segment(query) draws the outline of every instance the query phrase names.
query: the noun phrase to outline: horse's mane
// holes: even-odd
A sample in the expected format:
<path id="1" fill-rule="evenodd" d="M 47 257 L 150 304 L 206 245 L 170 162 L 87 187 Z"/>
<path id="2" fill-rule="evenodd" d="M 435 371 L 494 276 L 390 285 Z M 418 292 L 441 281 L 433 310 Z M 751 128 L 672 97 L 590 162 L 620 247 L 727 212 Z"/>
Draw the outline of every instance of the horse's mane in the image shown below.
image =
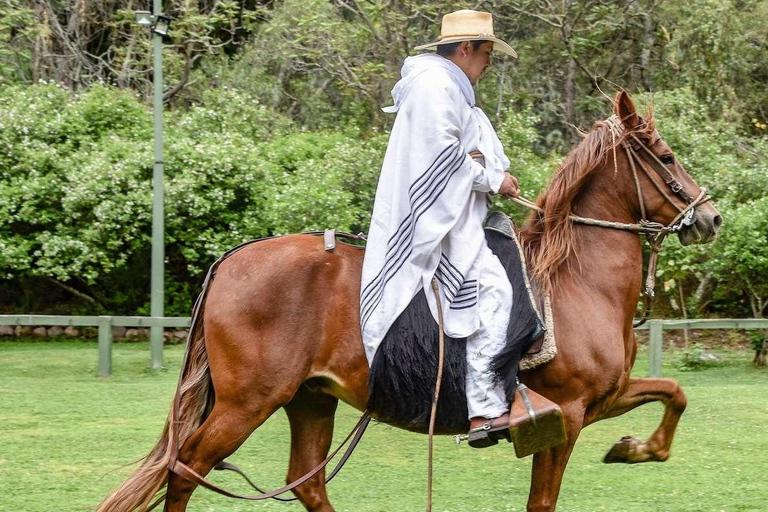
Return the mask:
<path id="1" fill-rule="evenodd" d="M 609 120 L 597 121 L 592 130 L 586 134 L 578 146 L 572 150 L 553 175 L 550 184 L 538 198 L 536 203 L 542 210 L 533 212 L 526 222 L 521 233 L 531 274 L 543 290 L 550 290 L 556 283 L 558 271 L 574 252 L 576 233 L 569 217 L 573 212 L 574 200 L 596 170 L 607 164 L 614 165 L 614 152 L 619 150 L 621 143 L 629 134 L 625 129 L 622 136 L 617 135 L 612 130 Z M 634 132 L 640 138 L 649 139 L 655 129 L 655 123 L 651 110 Z"/>

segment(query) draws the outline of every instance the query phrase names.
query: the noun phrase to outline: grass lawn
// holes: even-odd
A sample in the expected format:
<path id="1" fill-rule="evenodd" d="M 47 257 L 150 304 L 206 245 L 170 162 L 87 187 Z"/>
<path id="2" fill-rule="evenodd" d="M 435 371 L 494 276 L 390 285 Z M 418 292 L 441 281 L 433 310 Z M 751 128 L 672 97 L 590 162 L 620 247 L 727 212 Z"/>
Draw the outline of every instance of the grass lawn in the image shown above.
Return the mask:
<path id="1" fill-rule="evenodd" d="M 90 341 L 29 342 L 0 341 L 0 511 L 89 511 L 131 471 L 125 465 L 145 455 L 160 434 L 175 388 L 183 347 L 170 345 L 165 352 L 166 371 L 155 374 L 148 370 L 148 344 L 115 344 L 111 379 L 96 378 L 97 345 Z M 623 511 L 768 511 L 768 370 L 753 369 L 747 352 L 726 352 L 724 366 L 686 374 L 665 363 L 664 375 L 680 380 L 689 398 L 689 406 L 680 424 L 671 459 L 665 464 L 605 465 L 599 461 L 611 444 L 625 434 L 647 437 L 660 420 L 662 408 L 657 404 L 649 404 L 624 416 L 593 425 L 582 433 L 566 473 L 558 512 Z M 337 512 L 423 511 L 426 483 L 426 438 L 381 425 L 372 425 L 347 466 L 328 489 Z M 524 511 L 532 459 L 517 460 L 510 445 L 476 451 L 453 443 L 452 437 L 436 439 L 435 488 L 435 512 Z M 271 488 L 283 485 L 289 449 L 288 425 L 284 414 L 278 411 L 231 459 L 263 486 Z M 190 501 L 190 511 L 304 511 L 298 505 L 273 502 L 241 503 L 199 489 Z M 343 405 L 338 415 L 336 439 L 342 438 L 360 414 Z M 215 475 L 216 482 L 250 494 L 235 476 Z M 635 374 L 645 375 L 647 355 L 642 353 Z M 676 354 L 664 354 L 669 362 Z"/>

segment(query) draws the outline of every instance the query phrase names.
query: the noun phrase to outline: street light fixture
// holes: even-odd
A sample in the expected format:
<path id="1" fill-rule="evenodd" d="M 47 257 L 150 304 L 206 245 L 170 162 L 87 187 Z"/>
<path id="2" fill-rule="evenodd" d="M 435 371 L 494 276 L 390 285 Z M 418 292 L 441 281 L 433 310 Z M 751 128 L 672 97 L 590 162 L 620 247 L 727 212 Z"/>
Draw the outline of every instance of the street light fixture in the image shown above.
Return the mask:
<path id="1" fill-rule="evenodd" d="M 134 11 L 134 23 L 144 26 L 152 26 L 153 22 L 153 15 L 148 11 Z"/>
<path id="2" fill-rule="evenodd" d="M 155 16 L 155 21 L 152 29 L 153 33 L 164 37 L 168 36 L 168 32 L 170 27 L 170 18 L 162 14 Z"/>
<path id="3" fill-rule="evenodd" d="M 134 22 L 139 25 L 151 28 L 153 33 L 164 37 L 168 36 L 171 20 L 169 17 L 163 14 L 154 15 L 149 11 L 134 11 Z"/>

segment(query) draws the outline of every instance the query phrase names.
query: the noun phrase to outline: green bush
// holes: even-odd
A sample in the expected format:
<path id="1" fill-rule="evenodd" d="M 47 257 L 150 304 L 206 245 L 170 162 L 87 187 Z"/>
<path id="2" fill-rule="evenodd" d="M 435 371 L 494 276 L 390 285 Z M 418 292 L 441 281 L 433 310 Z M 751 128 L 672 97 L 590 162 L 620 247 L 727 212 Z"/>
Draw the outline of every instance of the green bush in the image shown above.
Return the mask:
<path id="1" fill-rule="evenodd" d="M 678 370 L 683 371 L 698 371 L 719 366 L 723 363 L 720 358 L 706 352 L 705 348 L 697 343 L 682 352 L 682 356 L 677 365 Z"/>
<path id="2" fill-rule="evenodd" d="M 547 186 L 551 176 L 563 157 L 554 153 L 543 156 L 535 151 L 540 146 L 541 138 L 536 129 L 536 125 L 539 121 L 539 117 L 528 108 L 522 110 L 508 109 L 504 114 L 496 127 L 497 132 L 510 162 L 509 172 L 517 178 L 519 183 L 522 197 L 534 201 Z M 529 210 L 510 201 L 496 197 L 493 203 L 493 208 L 503 211 L 512 217 L 519 227 L 530 214 Z"/>
<path id="3" fill-rule="evenodd" d="M 690 312 L 696 314 L 711 312 L 723 316 L 752 316 L 756 314 L 750 306 L 750 299 L 757 295 L 765 295 L 764 279 L 759 278 L 767 271 L 768 221 L 766 176 L 768 172 L 768 140 L 764 138 L 750 138 L 740 135 L 739 125 L 710 117 L 709 106 L 698 100 L 690 89 L 682 88 L 639 98 L 642 103 L 652 103 L 659 132 L 688 172 L 700 186 L 706 187 L 724 220 L 718 239 L 710 244 L 682 247 L 675 236 L 666 240 L 659 264 L 658 279 L 669 292 L 662 295 L 677 297 L 677 283 L 684 283 Z M 691 295 L 705 279 L 712 284 L 698 305 Z"/>
<path id="4" fill-rule="evenodd" d="M 377 178 L 381 167 L 386 140 L 381 135 L 370 139 L 354 138 L 339 133 L 321 134 L 298 133 L 271 143 L 264 147 L 265 158 L 276 167 L 269 181 L 272 200 L 266 206 L 264 214 L 273 233 L 278 234 L 332 228 L 355 233 L 367 232 Z"/>
<path id="5" fill-rule="evenodd" d="M 768 333 L 765 331 L 754 331 L 750 333 L 750 345 L 755 352 L 761 351 L 765 343 L 768 342 Z"/>
<path id="6" fill-rule="evenodd" d="M 700 101 L 690 89 L 684 88 L 639 97 L 641 102 L 652 104 L 660 135 L 675 153 L 677 158 L 700 186 L 705 186 L 716 201 L 726 200 L 735 204 L 763 197 L 768 193 L 765 178 L 768 173 L 768 141 L 764 138 L 746 138 L 739 133 L 744 128 L 724 120 L 711 118 L 708 105 Z"/>
<path id="7" fill-rule="evenodd" d="M 0 275 L 7 279 L 49 278 L 88 294 L 106 311 L 128 314 L 148 312 L 149 257 L 151 248 L 152 152 L 151 118 L 145 105 L 129 93 L 100 85 L 75 96 L 56 86 L 45 84 L 27 88 L 5 88 L 0 95 L 0 112 L 2 167 L 0 173 Z M 289 121 L 245 95 L 229 89 L 207 92 L 204 104 L 170 114 L 166 123 L 165 173 L 166 315 L 186 315 L 207 267 L 225 251 L 245 241 L 271 235 L 328 228 L 357 232 L 367 230 L 374 190 L 386 141 L 384 134 L 367 137 L 335 131 L 308 133 L 292 129 Z"/>

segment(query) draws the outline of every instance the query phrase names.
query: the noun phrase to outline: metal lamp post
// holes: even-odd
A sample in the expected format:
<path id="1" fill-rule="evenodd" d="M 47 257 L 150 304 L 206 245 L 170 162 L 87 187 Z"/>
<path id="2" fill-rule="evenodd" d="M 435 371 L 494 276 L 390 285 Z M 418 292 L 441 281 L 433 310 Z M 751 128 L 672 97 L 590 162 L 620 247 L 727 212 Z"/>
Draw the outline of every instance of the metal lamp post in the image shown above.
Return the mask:
<path id="1" fill-rule="evenodd" d="M 163 107 L 162 68 L 162 38 L 168 34 L 170 19 L 162 14 L 162 0 L 154 0 L 153 8 L 155 15 L 145 11 L 134 12 L 136 23 L 152 28 L 153 37 L 153 79 L 154 101 L 153 113 L 154 121 L 154 150 L 153 183 L 151 278 L 151 317 L 164 317 L 164 195 L 163 172 L 164 163 L 163 150 L 162 111 Z M 163 366 L 163 326 L 152 324 L 150 334 L 150 365 L 153 370 L 161 370 Z"/>

